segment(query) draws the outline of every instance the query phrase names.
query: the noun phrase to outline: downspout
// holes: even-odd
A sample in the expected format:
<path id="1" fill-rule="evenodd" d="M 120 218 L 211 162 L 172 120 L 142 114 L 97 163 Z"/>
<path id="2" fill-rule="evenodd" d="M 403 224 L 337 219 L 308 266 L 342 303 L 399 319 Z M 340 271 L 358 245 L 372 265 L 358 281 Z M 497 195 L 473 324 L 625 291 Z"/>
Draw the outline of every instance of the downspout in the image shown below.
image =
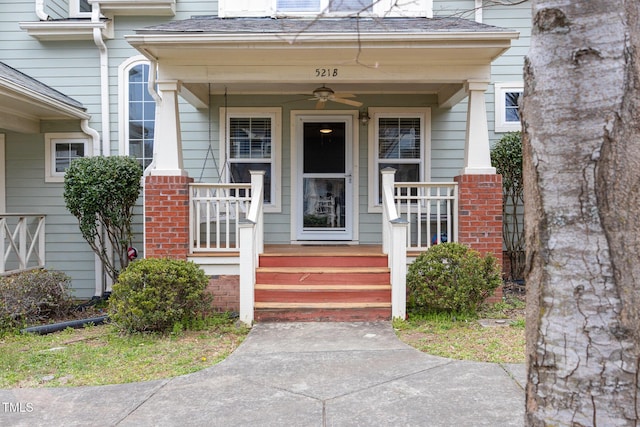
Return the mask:
<path id="1" fill-rule="evenodd" d="M 98 48 L 100 57 L 100 78 L 101 96 L 102 140 L 102 155 L 106 156 L 110 154 L 110 110 L 109 87 L 108 52 L 107 47 L 103 40 L 100 28 L 93 28 L 93 36 L 94 42 Z M 100 18 L 100 7 L 99 3 L 92 3 L 92 22 L 99 22 Z"/>
<path id="2" fill-rule="evenodd" d="M 46 21 L 51 20 L 50 16 L 45 12 L 45 6 L 44 4 L 45 0 L 36 0 L 35 3 L 35 12 L 40 21 Z"/>
<path id="3" fill-rule="evenodd" d="M 90 136 L 92 140 L 93 156 L 98 156 L 101 154 L 100 143 L 100 135 L 96 130 L 90 127 L 88 119 L 83 119 L 81 122 L 81 130 L 86 134 Z M 102 296 L 104 292 L 104 283 L 102 271 L 103 269 L 102 263 L 97 254 L 94 257 L 95 285 L 94 296 Z"/>
<path id="4" fill-rule="evenodd" d="M 143 251 L 146 259 L 146 190 L 145 186 L 146 180 L 146 176 L 150 175 L 155 166 L 155 156 L 154 155 L 152 161 L 148 167 L 144 170 L 142 179 L 143 203 Z M 148 91 L 149 93 L 155 101 L 157 106 L 163 101 L 156 89 L 157 73 L 157 60 L 151 61 L 149 66 L 148 87 Z M 154 154 L 155 154 L 155 144 L 154 145 Z"/>
<path id="5" fill-rule="evenodd" d="M 99 148 L 94 148 L 94 151 L 105 156 L 110 155 L 110 107 L 109 84 L 108 53 L 107 47 L 102 37 L 101 29 L 97 28 L 93 28 L 93 38 L 99 52 L 100 62 L 101 113 L 102 143 Z M 96 293 L 100 296 L 111 290 L 112 282 L 107 278 L 105 281 L 104 268 L 97 254 L 95 256 L 95 269 Z M 96 23 L 100 22 L 100 6 L 97 2 L 92 4 L 91 22 Z M 108 247 L 107 249 L 112 253 L 112 248 Z"/>

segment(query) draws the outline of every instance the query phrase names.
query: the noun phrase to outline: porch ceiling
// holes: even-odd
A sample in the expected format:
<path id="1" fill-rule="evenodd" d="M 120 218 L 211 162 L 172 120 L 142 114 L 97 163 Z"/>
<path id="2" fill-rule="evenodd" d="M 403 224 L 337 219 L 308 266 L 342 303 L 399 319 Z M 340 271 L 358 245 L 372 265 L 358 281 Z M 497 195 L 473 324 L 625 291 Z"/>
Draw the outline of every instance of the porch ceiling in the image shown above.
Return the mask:
<path id="1" fill-rule="evenodd" d="M 490 81 L 490 63 L 504 53 L 518 36 L 518 32 L 457 19 L 432 19 L 326 20 L 238 19 L 199 18 L 141 30 L 125 39 L 152 61 L 158 61 L 159 79 L 181 80 L 191 94 L 199 94 L 200 101 L 206 103 L 204 93 L 221 93 L 227 90 L 237 94 L 304 94 L 325 83 L 335 91 L 359 94 L 379 94 L 400 93 L 437 94 L 440 106 L 451 106 L 464 98 L 464 84 L 468 81 Z"/>

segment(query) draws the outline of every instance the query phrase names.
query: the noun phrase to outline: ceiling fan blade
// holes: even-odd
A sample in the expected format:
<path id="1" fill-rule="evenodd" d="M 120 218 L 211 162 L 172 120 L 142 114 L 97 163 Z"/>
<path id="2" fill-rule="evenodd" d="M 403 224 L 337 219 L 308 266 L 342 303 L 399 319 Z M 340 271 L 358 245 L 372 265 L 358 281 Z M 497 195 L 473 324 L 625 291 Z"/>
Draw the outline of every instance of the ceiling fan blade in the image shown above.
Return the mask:
<path id="1" fill-rule="evenodd" d="M 318 100 L 315 107 L 317 109 L 323 109 L 325 108 L 325 104 L 326 102 L 322 100 Z"/>
<path id="2" fill-rule="evenodd" d="M 332 98 L 331 100 L 335 102 L 336 102 L 352 106 L 359 107 L 363 105 L 361 102 L 350 100 L 339 98 Z"/>
<path id="3" fill-rule="evenodd" d="M 352 98 L 356 97 L 356 95 L 348 93 L 334 93 L 333 96 L 335 98 Z"/>

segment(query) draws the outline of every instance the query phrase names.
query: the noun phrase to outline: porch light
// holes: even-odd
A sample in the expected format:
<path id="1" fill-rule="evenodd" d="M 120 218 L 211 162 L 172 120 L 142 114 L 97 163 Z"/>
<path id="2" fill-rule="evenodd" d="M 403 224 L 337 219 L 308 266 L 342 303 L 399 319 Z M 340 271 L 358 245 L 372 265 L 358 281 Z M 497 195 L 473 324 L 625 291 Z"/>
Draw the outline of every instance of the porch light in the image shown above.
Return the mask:
<path id="1" fill-rule="evenodd" d="M 328 126 L 330 125 L 324 124 L 320 129 L 320 133 L 325 134 L 329 134 L 333 132 L 333 129 Z"/>
<path id="2" fill-rule="evenodd" d="M 358 118 L 362 125 L 366 125 L 370 119 L 370 118 L 367 111 L 365 110 L 363 110 L 359 112 L 359 116 Z"/>

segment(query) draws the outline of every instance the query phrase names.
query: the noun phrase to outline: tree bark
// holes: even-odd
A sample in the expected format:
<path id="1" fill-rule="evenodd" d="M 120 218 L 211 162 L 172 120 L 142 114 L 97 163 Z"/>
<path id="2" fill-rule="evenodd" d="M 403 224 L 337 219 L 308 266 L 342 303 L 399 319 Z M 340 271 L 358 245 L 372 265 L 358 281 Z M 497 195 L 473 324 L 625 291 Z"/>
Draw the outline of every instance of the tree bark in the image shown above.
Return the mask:
<path id="1" fill-rule="evenodd" d="M 635 0 L 532 0 L 533 23 L 531 48 L 524 69 L 523 136 L 527 265 L 527 358 L 526 423 L 530 426 L 554 425 L 571 426 L 633 426 L 639 422 L 638 385 L 640 341 L 640 71 L 638 60 L 640 42 L 639 1 Z"/>

